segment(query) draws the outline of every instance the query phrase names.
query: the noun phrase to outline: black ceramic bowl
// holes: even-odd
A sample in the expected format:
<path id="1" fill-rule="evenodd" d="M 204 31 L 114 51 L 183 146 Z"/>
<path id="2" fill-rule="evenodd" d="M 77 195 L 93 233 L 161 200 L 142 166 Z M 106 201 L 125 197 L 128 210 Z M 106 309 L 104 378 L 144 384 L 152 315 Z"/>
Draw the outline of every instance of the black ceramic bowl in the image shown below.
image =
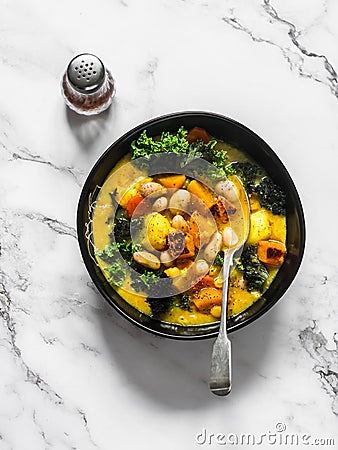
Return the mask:
<path id="1" fill-rule="evenodd" d="M 295 186 L 288 172 L 280 160 L 270 147 L 258 136 L 244 125 L 221 115 L 207 112 L 182 112 L 159 117 L 142 124 L 127 133 L 110 146 L 93 167 L 84 185 L 78 205 L 77 226 L 79 244 L 84 262 L 93 281 L 100 292 L 110 305 L 114 307 L 120 314 L 136 325 L 146 330 L 166 337 L 182 339 L 198 339 L 216 336 L 218 329 L 218 323 L 194 326 L 184 326 L 166 323 L 152 318 L 138 311 L 119 296 L 109 284 L 100 270 L 94 262 L 91 247 L 88 243 L 86 235 L 90 204 L 94 201 L 98 191 L 97 186 L 101 186 L 109 173 L 120 158 L 130 151 L 130 144 L 145 128 L 151 136 L 159 135 L 163 131 L 176 131 L 182 124 L 187 130 L 197 126 L 206 130 L 209 134 L 216 138 L 236 146 L 251 155 L 284 190 L 287 195 L 287 257 L 273 282 L 262 298 L 241 314 L 228 320 L 228 331 L 232 332 L 250 323 L 268 311 L 284 294 L 294 279 L 299 268 L 303 256 L 305 241 L 305 227 L 302 206 Z"/>

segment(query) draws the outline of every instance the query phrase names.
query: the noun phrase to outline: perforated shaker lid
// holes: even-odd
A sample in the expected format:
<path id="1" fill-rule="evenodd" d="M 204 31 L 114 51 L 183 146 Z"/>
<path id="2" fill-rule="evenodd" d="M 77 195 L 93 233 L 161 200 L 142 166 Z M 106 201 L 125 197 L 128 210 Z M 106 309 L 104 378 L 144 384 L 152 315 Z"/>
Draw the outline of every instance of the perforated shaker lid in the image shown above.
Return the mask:
<path id="1" fill-rule="evenodd" d="M 85 53 L 77 56 L 72 59 L 68 66 L 67 71 L 68 78 L 72 86 L 78 91 L 82 93 L 93 93 L 102 86 L 105 78 L 105 68 L 101 60 L 93 54 Z"/>

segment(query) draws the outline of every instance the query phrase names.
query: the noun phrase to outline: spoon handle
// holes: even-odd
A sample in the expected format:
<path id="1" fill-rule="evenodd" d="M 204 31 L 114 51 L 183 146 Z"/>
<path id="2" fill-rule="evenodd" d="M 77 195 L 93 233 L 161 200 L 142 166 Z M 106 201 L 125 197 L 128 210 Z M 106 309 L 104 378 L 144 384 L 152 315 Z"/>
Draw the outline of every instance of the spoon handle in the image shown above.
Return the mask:
<path id="1" fill-rule="evenodd" d="M 209 386 L 212 393 L 219 396 L 224 396 L 229 394 L 231 390 L 231 341 L 228 339 L 226 325 L 227 317 L 229 274 L 232 263 L 233 255 L 233 251 L 224 252 L 223 277 L 222 304 L 222 309 L 220 321 L 220 328 L 218 336 L 213 346 L 210 376 Z"/>

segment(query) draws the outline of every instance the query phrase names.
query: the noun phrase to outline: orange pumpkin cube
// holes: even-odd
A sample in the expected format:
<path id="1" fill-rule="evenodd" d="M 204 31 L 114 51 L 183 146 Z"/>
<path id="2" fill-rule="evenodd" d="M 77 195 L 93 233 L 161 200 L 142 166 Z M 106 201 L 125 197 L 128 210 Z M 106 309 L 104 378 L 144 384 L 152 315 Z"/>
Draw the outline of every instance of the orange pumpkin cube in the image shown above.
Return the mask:
<path id="1" fill-rule="evenodd" d="M 262 263 L 274 266 L 279 266 L 283 263 L 286 253 L 286 249 L 285 245 L 281 242 L 272 240 L 261 240 L 258 244 L 257 254 L 258 258 Z"/>

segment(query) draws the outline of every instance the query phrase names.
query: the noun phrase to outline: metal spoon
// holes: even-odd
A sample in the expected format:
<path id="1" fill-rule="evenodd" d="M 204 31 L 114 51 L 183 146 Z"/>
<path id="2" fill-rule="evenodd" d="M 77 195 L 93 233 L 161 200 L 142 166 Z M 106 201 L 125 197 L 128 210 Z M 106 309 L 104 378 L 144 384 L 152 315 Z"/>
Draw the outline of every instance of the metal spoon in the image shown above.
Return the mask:
<path id="1" fill-rule="evenodd" d="M 245 190 L 242 184 L 236 176 L 230 178 L 237 192 L 237 200 L 235 204 L 237 210 L 234 218 L 231 223 L 231 227 L 237 231 L 238 241 L 233 245 L 228 248 L 223 248 L 224 253 L 223 276 L 222 305 L 219 334 L 213 346 L 209 386 L 212 393 L 219 396 L 225 396 L 229 394 L 231 390 L 231 342 L 227 335 L 227 328 L 226 324 L 227 320 L 228 298 L 229 278 L 230 270 L 232 266 L 235 253 L 239 255 L 243 249 L 249 233 L 250 225 L 250 208 L 248 198 Z"/>

